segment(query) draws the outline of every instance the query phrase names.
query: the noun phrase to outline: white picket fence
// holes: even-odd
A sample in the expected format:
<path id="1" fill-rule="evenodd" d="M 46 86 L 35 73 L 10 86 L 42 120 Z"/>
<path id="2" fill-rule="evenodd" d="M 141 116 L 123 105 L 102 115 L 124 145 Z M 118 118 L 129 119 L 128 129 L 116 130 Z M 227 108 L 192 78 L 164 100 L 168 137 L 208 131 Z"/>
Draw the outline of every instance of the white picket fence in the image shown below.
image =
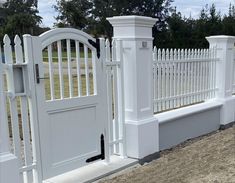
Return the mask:
<path id="1" fill-rule="evenodd" d="M 109 147 L 110 145 L 109 152 L 110 156 L 113 154 L 117 154 L 122 156 L 122 157 L 126 156 L 125 147 L 124 149 L 125 144 L 125 140 L 124 123 L 125 119 L 124 102 L 124 86 L 123 65 L 122 50 L 123 50 L 121 41 L 113 39 L 111 45 L 108 39 L 104 42 L 101 38 L 101 49 L 104 50 L 105 61 L 104 64 L 106 68 L 107 77 L 108 99 L 108 109 L 109 107 L 108 114 L 110 123 L 108 128 L 110 131 L 108 132 L 109 140 Z"/>
<path id="2" fill-rule="evenodd" d="M 158 49 L 154 46 L 153 55 L 154 89 L 154 112 L 160 112 L 193 104 L 206 101 L 206 100 L 214 98 L 216 90 L 217 90 L 215 81 L 216 63 L 218 61 L 215 57 L 215 50 L 213 49 L 170 49 Z"/>
<path id="3" fill-rule="evenodd" d="M 26 65 L 27 63 L 24 58 L 28 56 L 26 55 L 24 56 L 20 38 L 15 35 L 14 44 L 11 45 L 11 41 L 6 34 L 3 41 L 4 44 L 3 49 L 5 64 L 3 64 L 0 56 L 0 67 L 4 68 L 0 74 L 2 79 L 1 80 L 0 91 L 5 93 L 5 97 L 2 99 L 1 104 L 3 108 L 3 111 L 1 111 L 1 115 L 6 113 L 6 121 L 8 122 L 11 133 L 9 138 L 11 143 L 11 148 L 18 160 L 20 175 L 20 183 L 27 182 L 25 183 L 36 182 L 40 180 L 37 173 L 37 150 L 36 146 L 38 146 L 37 140 L 35 139 L 35 135 L 34 131 L 35 125 L 29 112 L 31 105 L 28 101 L 28 97 L 31 95 L 25 91 L 21 93 L 15 94 L 15 86 L 18 84 L 13 82 L 13 75 L 17 73 L 13 73 L 13 68 L 19 65 Z M 1 52 L 2 49 L 0 45 L 0 55 L 2 55 Z M 14 53 L 12 47 L 14 45 Z"/>

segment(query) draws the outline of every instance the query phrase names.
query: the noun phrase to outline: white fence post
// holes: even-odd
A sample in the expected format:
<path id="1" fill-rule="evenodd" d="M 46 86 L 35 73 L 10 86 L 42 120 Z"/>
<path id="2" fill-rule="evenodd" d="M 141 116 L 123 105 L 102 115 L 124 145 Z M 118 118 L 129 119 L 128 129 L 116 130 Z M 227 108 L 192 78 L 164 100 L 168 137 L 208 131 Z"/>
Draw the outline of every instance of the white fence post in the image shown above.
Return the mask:
<path id="1" fill-rule="evenodd" d="M 127 156 L 140 159 L 150 155 L 154 156 L 159 150 L 159 134 L 158 132 L 159 128 L 157 120 L 153 114 L 153 78 L 152 39 L 152 28 L 156 21 L 154 18 L 138 16 L 120 16 L 116 17 L 108 18 L 108 20 L 112 25 L 114 29 L 114 39 L 120 39 L 123 43 L 123 47 L 124 79 L 125 116 L 125 123 Z"/>
<path id="2" fill-rule="evenodd" d="M 217 52 L 216 55 L 219 60 L 216 67 L 216 87 L 218 88 L 217 95 L 217 99 L 221 100 L 223 102 L 223 106 L 221 110 L 221 125 L 225 125 L 231 122 L 235 121 L 235 99 L 232 95 L 233 77 L 233 70 L 234 54 L 235 48 L 234 50 L 235 37 L 233 36 L 211 36 L 206 38 L 210 44 L 210 48 L 211 48 L 215 47 Z"/>
<path id="3" fill-rule="evenodd" d="M 1 50 L 0 53 L 0 102 L 1 100 L 0 107 L 0 182 L 3 183 L 16 183 L 20 182 L 18 160 L 15 155 L 14 155 L 10 152 L 9 139 L 8 125 L 7 122 L 8 122 L 6 108 L 6 101 L 4 87 L 4 83 L 3 71 L 4 67 L 2 63 L 1 56 Z"/>

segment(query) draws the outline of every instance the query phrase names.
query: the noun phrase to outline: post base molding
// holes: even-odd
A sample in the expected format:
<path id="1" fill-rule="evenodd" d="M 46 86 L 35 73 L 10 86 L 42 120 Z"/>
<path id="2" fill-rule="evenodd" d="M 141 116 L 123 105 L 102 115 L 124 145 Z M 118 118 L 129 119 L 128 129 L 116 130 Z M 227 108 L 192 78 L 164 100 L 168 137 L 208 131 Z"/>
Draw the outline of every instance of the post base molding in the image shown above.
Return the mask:
<path id="1" fill-rule="evenodd" d="M 127 156 L 132 158 L 141 159 L 145 157 L 155 153 L 159 151 L 159 127 L 158 120 L 154 117 L 149 119 L 138 121 L 127 120 L 125 126 L 126 124 L 126 140 Z"/>
<path id="2" fill-rule="evenodd" d="M 223 104 L 221 108 L 221 115 L 220 124 L 222 125 L 226 125 L 230 123 L 235 121 L 235 96 L 231 96 L 233 97 L 222 98 L 224 99 L 217 99 L 223 103 Z"/>
<path id="3" fill-rule="evenodd" d="M 19 170 L 18 161 L 17 157 L 10 153 L 3 153 L 5 154 L 0 154 L 0 182 L 3 183 L 16 183 L 20 182 L 19 177 Z"/>

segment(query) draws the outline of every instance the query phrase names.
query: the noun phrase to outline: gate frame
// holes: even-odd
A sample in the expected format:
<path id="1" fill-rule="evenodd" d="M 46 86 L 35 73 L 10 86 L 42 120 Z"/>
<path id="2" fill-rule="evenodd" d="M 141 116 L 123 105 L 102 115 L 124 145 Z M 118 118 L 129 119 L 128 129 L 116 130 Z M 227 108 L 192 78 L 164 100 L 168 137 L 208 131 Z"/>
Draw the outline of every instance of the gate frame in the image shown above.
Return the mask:
<path id="1" fill-rule="evenodd" d="M 29 85 L 31 97 L 30 98 L 30 111 L 31 115 L 33 121 L 36 126 L 36 132 L 34 135 L 38 141 L 35 141 L 35 146 L 36 152 L 34 153 L 34 157 L 38 157 L 34 160 L 39 159 L 40 162 L 37 161 L 37 168 L 39 172 L 39 181 L 43 180 L 42 152 L 40 139 L 39 116 L 37 106 L 38 105 L 36 88 L 37 83 L 35 75 L 35 63 L 41 62 L 38 58 L 42 58 L 42 50 L 52 43 L 64 39 L 77 40 L 81 43 L 86 44 L 90 49 L 94 50 L 96 54 L 95 56 L 97 62 L 102 62 L 96 65 L 97 69 L 100 69 L 99 73 L 96 73 L 96 77 L 101 80 L 97 80 L 96 86 L 100 92 L 98 95 L 99 101 L 99 106 L 106 105 L 107 103 L 107 93 L 105 71 L 106 71 L 102 60 L 100 60 L 104 57 L 97 58 L 97 49 L 93 44 L 92 46 L 88 40 L 95 42 L 96 40 L 89 35 L 84 32 L 75 29 L 67 28 L 58 28 L 46 32 L 39 36 L 24 35 L 25 52 L 27 55 L 25 59 L 28 64 L 28 68 L 29 78 Z M 109 162 L 109 156 L 108 152 L 109 144 L 107 131 L 109 121 L 108 120 L 108 114 L 103 116 L 102 117 L 102 122 L 98 124 L 104 124 L 104 130 L 105 148 L 105 158 L 106 162 Z M 105 115 L 108 108 L 103 107 L 99 107 L 99 111 Z M 39 76 L 42 77 L 42 71 Z M 42 68 L 39 70 L 43 70 Z M 107 121 L 104 123 L 103 121 Z"/>

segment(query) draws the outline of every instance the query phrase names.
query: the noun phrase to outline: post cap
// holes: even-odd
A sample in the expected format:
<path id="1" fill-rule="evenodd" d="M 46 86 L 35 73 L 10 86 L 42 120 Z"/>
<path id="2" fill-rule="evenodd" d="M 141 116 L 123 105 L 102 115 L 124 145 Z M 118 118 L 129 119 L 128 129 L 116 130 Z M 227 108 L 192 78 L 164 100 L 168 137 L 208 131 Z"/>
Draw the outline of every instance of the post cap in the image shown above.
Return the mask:
<path id="1" fill-rule="evenodd" d="M 142 27 L 153 27 L 157 20 L 157 18 L 148 17 L 144 16 L 138 16 L 133 15 L 129 16 L 116 16 L 108 18 L 106 19 L 115 27 L 119 27 L 123 26 L 127 27 L 131 26 L 131 27 L 135 26 Z"/>

